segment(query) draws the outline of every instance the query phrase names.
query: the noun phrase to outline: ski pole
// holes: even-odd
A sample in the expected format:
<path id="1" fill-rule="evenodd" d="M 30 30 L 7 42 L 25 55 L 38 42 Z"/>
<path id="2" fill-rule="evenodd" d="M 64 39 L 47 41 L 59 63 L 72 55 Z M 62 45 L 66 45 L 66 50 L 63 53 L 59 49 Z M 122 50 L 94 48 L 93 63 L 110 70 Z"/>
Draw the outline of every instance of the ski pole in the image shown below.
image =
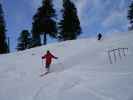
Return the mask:
<path id="1" fill-rule="evenodd" d="M 41 62 L 42 63 L 41 72 L 43 72 L 44 63 L 43 65 L 43 58 Z"/>
<path id="2" fill-rule="evenodd" d="M 43 60 L 42 58 L 42 69 L 44 67 Z"/>

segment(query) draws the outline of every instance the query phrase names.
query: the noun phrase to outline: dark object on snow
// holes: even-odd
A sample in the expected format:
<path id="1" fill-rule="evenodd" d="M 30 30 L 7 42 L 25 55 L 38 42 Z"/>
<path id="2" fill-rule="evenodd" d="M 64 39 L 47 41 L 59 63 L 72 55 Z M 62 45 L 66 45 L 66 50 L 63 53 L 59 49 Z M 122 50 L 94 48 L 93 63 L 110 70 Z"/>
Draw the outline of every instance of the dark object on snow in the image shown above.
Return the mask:
<path id="1" fill-rule="evenodd" d="M 102 35 L 100 32 L 97 36 L 99 41 L 100 39 L 101 41 Z"/>
<path id="2" fill-rule="evenodd" d="M 57 57 L 55 57 L 55 56 L 51 54 L 49 50 L 47 50 L 47 52 L 43 57 L 42 55 L 42 59 L 46 59 L 45 67 L 46 67 L 48 73 L 49 71 L 50 65 L 52 62 L 52 58 L 57 59 L 59 58 Z"/>

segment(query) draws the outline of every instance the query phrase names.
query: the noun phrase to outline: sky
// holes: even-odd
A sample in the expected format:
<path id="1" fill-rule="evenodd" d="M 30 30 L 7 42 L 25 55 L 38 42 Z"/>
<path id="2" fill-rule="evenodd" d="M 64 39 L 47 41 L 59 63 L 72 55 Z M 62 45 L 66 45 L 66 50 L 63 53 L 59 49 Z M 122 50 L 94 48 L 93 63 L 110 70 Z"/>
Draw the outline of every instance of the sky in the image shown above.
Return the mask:
<path id="1" fill-rule="evenodd" d="M 129 21 L 128 23 L 127 16 L 127 10 L 131 0 L 72 0 L 75 4 L 77 8 L 78 14 L 81 24 L 82 31 L 82 35 L 79 37 L 89 37 L 96 36 L 96 34 L 100 32 L 104 34 L 109 34 L 119 32 L 123 32 L 128 31 Z M 30 31 L 31 31 L 32 23 L 32 18 L 35 13 L 36 13 L 37 9 L 41 4 L 42 0 L 0 0 L 0 1 L 2 4 L 4 12 L 6 25 L 7 31 L 6 33 L 7 35 L 10 39 L 10 47 L 12 52 L 15 51 L 16 46 L 17 42 L 17 38 L 19 37 L 21 31 L 25 29 L 27 29 Z M 57 16 L 59 16 L 61 15 L 60 10 L 62 6 L 62 0 L 53 0 L 54 8 L 55 8 L 57 12 Z"/>

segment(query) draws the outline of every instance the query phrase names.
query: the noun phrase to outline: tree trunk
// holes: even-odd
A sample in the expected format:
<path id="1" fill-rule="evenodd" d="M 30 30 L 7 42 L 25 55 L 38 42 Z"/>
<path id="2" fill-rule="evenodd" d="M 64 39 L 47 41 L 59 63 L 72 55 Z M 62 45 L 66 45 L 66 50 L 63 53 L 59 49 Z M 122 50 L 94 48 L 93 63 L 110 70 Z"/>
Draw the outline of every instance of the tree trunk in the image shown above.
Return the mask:
<path id="1" fill-rule="evenodd" d="M 48 34 L 44 33 L 44 37 L 43 40 L 44 38 L 43 44 L 46 45 L 47 43 L 47 35 Z"/>
<path id="2" fill-rule="evenodd" d="M 8 54 L 10 51 L 10 38 L 8 36 Z"/>

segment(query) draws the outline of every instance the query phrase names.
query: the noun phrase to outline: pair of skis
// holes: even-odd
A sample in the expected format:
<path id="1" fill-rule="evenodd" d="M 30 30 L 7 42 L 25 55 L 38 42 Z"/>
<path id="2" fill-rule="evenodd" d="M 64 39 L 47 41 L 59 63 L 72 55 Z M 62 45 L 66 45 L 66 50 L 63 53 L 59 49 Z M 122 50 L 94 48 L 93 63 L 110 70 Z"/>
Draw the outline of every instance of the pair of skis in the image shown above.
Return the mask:
<path id="1" fill-rule="evenodd" d="M 46 73 L 42 73 L 40 76 L 42 77 L 48 74 L 50 72 L 44 72 Z"/>

